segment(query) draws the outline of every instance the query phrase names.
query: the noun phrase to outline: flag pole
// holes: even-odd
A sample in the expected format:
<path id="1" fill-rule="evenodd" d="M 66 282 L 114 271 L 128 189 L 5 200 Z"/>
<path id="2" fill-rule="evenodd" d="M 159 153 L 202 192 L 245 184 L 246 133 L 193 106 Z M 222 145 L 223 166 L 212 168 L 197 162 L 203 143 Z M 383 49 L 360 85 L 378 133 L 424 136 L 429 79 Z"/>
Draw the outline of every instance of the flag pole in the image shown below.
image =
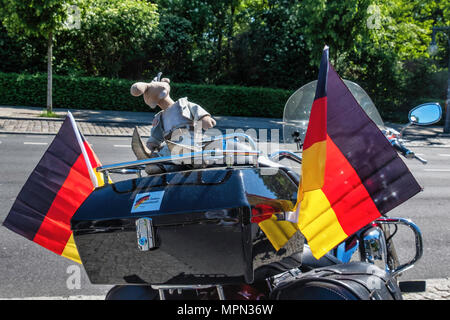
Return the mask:
<path id="1" fill-rule="evenodd" d="M 93 184 L 94 188 L 98 188 L 98 182 L 95 174 L 92 168 L 92 166 L 88 156 L 84 145 L 79 131 L 74 118 L 70 111 L 67 111 L 68 116 L 71 122 L 74 129 L 76 138 L 82 151 L 83 157 L 86 163 L 89 175 Z"/>

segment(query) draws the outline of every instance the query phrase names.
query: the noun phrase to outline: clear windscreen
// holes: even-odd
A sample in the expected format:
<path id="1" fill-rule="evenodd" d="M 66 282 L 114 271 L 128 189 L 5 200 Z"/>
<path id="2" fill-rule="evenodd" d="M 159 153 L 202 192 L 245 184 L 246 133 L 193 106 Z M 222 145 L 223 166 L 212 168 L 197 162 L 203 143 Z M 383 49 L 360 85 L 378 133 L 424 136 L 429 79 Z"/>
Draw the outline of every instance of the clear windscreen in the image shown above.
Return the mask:
<path id="1" fill-rule="evenodd" d="M 300 139 L 301 138 L 303 142 L 308 125 L 312 105 L 315 94 L 317 79 L 305 85 L 296 91 L 288 100 L 284 108 L 283 121 L 283 135 L 284 143 L 294 143 L 294 132 L 298 131 Z M 344 80 L 344 82 L 363 109 L 372 120 L 377 124 L 380 129 L 385 128 L 381 117 L 373 102 L 365 91 L 357 84 L 348 80 Z"/>

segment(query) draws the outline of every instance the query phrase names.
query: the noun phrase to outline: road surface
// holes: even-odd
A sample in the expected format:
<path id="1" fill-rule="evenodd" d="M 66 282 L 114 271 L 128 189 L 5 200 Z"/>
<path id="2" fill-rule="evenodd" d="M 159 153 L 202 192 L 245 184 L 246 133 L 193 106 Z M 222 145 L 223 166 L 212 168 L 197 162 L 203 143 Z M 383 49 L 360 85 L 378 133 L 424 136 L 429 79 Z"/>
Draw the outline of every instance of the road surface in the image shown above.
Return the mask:
<path id="1" fill-rule="evenodd" d="M 417 161 L 405 160 L 411 171 L 424 188 L 423 192 L 391 211 L 388 215 L 411 218 L 422 229 L 424 240 L 424 255 L 415 268 L 405 273 L 400 280 L 442 278 L 449 277 L 450 251 L 450 146 L 436 148 L 424 147 L 415 147 L 414 151 L 430 161 L 426 166 Z M 82 267 L 69 260 L 56 255 L 49 251 L 1 226 L 0 231 L 0 298 L 51 297 L 83 296 L 85 298 L 101 298 L 111 286 L 95 286 L 90 283 Z M 53 135 L 28 135 L 0 134 L 0 223 L 4 220 L 22 186 L 54 137 Z M 110 137 L 86 137 L 103 164 L 134 160 L 130 145 L 130 138 Z M 405 230 L 400 230 L 396 238 L 397 249 L 406 260 L 411 255 L 414 245 L 411 237 L 407 235 Z M 74 281 L 79 271 L 80 277 L 79 281 Z"/>

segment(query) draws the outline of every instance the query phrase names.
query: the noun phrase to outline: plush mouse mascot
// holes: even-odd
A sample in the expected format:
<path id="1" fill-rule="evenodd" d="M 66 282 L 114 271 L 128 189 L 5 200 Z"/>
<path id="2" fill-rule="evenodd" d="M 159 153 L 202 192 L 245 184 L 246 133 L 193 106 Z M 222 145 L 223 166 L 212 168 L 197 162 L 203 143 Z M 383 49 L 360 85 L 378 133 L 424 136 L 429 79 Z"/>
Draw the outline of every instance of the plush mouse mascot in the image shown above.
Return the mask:
<path id="1" fill-rule="evenodd" d="M 193 138 L 193 133 L 197 130 L 206 130 L 215 126 L 216 122 L 207 111 L 200 106 L 187 100 L 187 98 L 181 98 L 174 102 L 170 96 L 170 80 L 166 78 L 160 79 L 161 73 L 150 83 L 138 82 L 132 85 L 130 92 L 134 96 L 139 96 L 143 95 L 145 103 L 153 109 L 158 105 L 162 110 L 158 113 L 154 117 L 150 136 L 145 145 L 151 153 L 165 156 L 169 155 L 174 146 L 182 146 L 188 150 L 192 151 L 195 146 L 192 142 Z M 135 152 L 139 159 L 144 156 L 138 156 L 139 152 Z M 168 149 L 163 147 L 167 145 Z"/>

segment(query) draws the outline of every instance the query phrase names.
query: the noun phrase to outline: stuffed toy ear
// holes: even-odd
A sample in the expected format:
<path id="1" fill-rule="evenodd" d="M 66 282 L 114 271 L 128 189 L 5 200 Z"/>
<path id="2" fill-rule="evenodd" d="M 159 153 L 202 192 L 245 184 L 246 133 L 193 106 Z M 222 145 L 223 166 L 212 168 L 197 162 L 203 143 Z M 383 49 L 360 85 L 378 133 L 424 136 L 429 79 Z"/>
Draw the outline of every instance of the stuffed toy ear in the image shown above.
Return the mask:
<path id="1" fill-rule="evenodd" d="M 168 91 L 165 89 L 159 93 L 158 98 L 160 100 L 164 99 L 168 94 Z"/>
<path id="2" fill-rule="evenodd" d="M 170 79 L 168 78 L 162 78 L 161 81 L 164 82 L 171 84 L 170 83 Z"/>
<path id="3" fill-rule="evenodd" d="M 134 84 L 133 84 L 130 90 L 130 93 L 134 96 L 139 96 L 143 94 L 147 90 L 148 86 L 148 84 L 143 82 L 138 82 Z"/>

